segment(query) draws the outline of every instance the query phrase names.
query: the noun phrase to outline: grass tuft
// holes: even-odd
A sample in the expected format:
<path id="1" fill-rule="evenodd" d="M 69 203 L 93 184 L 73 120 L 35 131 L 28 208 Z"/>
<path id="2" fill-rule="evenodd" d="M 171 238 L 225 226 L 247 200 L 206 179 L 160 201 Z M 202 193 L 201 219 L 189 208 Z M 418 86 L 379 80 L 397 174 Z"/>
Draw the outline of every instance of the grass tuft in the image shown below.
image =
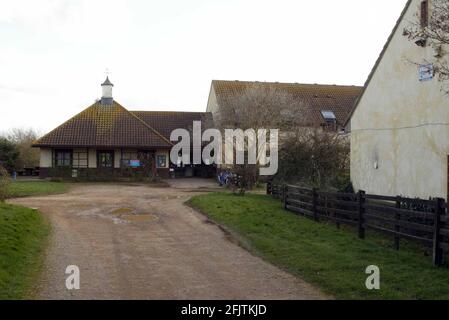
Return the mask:
<path id="1" fill-rule="evenodd" d="M 8 198 L 17 198 L 30 196 L 34 196 L 56 194 L 66 193 L 69 189 L 69 185 L 65 183 L 56 182 L 40 181 L 15 181 L 8 185 Z"/>
<path id="2" fill-rule="evenodd" d="M 43 258 L 50 229 L 48 221 L 36 210 L 10 204 L 0 203 L 0 300 L 9 299 L 22 299 L 29 298 L 32 293 L 30 290 L 33 286 L 33 282 L 37 279 L 43 263 Z"/>
<path id="3" fill-rule="evenodd" d="M 423 256 L 422 251 L 406 248 L 401 251 L 396 251 L 377 238 L 369 235 L 366 240 L 359 240 L 356 233 L 343 229 L 339 230 L 333 225 L 313 221 L 284 210 L 281 203 L 267 196 L 250 194 L 243 197 L 237 197 L 227 193 L 215 193 L 193 197 L 188 203 L 202 212 L 214 221 L 224 226 L 241 238 L 248 250 L 283 269 L 321 288 L 325 292 L 339 299 L 449 299 L 449 271 L 448 267 L 438 268 L 433 266 L 429 257 Z M 364 272 L 369 265 L 377 265 L 380 269 L 381 289 L 372 291 L 366 289 L 365 282 L 368 275 Z"/>

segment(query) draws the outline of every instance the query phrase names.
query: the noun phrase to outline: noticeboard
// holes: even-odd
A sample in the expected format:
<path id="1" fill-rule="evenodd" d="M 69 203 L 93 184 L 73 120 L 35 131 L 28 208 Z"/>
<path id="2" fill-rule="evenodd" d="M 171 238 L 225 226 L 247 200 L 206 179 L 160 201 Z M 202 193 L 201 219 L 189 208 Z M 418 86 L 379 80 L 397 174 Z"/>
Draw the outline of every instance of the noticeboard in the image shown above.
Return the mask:
<path id="1" fill-rule="evenodd" d="M 428 81 L 433 79 L 434 75 L 434 68 L 433 64 L 424 64 L 419 66 L 419 80 L 422 81 Z"/>
<path id="2" fill-rule="evenodd" d="M 130 167 L 140 167 L 140 160 L 130 160 Z"/>

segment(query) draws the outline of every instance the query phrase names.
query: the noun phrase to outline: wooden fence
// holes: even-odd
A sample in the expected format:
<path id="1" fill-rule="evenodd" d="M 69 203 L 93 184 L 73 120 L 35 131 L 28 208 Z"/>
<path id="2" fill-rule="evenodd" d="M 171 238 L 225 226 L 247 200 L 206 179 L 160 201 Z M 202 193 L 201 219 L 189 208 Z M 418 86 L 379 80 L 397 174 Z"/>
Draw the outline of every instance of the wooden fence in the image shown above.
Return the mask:
<path id="1" fill-rule="evenodd" d="M 358 229 L 359 238 L 364 239 L 366 230 L 372 230 L 391 235 L 394 240 L 394 248 L 399 251 L 401 238 L 417 241 L 432 248 L 433 263 L 438 266 L 443 264 L 444 253 L 449 253 L 449 219 L 447 213 L 449 206 L 444 199 L 438 198 L 431 200 L 425 200 L 409 198 L 371 195 L 361 191 L 356 194 L 344 193 L 334 193 L 322 192 L 316 189 L 310 189 L 289 185 L 276 185 L 269 183 L 267 187 L 267 193 L 283 201 L 285 209 L 302 215 L 318 221 L 322 220 L 329 221 L 338 225 L 351 225 Z"/>

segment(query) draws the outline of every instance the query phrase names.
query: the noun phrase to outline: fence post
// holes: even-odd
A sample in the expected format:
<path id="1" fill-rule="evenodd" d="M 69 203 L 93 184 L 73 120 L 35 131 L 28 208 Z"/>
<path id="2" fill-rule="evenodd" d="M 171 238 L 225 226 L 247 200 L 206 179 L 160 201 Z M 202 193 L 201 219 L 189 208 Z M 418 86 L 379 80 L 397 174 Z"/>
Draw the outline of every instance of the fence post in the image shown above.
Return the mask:
<path id="1" fill-rule="evenodd" d="M 395 215 L 396 224 L 395 225 L 395 230 L 396 232 L 400 232 L 400 225 L 398 224 L 401 218 L 401 217 L 400 213 L 396 212 Z M 399 250 L 400 242 L 400 236 L 397 234 L 395 234 L 394 237 L 394 248 L 395 250 Z M 399 196 L 397 196 L 396 201 L 396 208 L 400 209 L 401 207 L 401 197 Z"/>
<path id="2" fill-rule="evenodd" d="M 317 190 L 318 189 L 314 188 L 312 190 L 312 210 L 315 222 L 316 221 L 320 220 L 318 218 L 317 207 L 317 199 L 318 193 L 317 195 Z"/>
<path id="3" fill-rule="evenodd" d="M 284 184 L 283 187 L 283 199 L 284 209 L 287 210 L 287 203 L 288 189 L 287 185 Z"/>
<path id="4" fill-rule="evenodd" d="M 365 235 L 364 218 L 365 209 L 364 206 L 366 198 L 366 194 L 365 191 L 360 190 L 358 194 L 358 200 L 359 204 L 358 213 L 358 230 L 359 238 L 361 239 L 365 239 Z"/>
<path id="5" fill-rule="evenodd" d="M 442 265 L 443 261 L 443 251 L 440 245 L 441 238 L 440 234 L 441 222 L 441 215 L 444 214 L 444 201 L 446 200 L 439 198 L 438 197 L 435 201 L 435 214 L 434 225 L 433 248 L 433 265 L 438 266 Z"/>
<path id="6" fill-rule="evenodd" d="M 267 182 L 267 191 L 266 189 L 267 195 L 271 195 L 272 194 L 271 191 L 271 182 Z"/>

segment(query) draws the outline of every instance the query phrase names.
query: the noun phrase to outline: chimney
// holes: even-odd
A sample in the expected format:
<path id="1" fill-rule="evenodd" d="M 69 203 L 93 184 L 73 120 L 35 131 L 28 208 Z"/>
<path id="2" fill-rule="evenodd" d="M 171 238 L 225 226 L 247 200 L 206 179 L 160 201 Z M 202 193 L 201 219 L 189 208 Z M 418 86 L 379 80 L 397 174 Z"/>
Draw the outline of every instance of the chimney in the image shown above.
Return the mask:
<path id="1" fill-rule="evenodd" d="M 105 81 L 101 86 L 102 86 L 102 93 L 101 104 L 104 105 L 112 105 L 113 101 L 112 92 L 113 85 L 110 81 L 108 77 L 107 77 Z"/>

